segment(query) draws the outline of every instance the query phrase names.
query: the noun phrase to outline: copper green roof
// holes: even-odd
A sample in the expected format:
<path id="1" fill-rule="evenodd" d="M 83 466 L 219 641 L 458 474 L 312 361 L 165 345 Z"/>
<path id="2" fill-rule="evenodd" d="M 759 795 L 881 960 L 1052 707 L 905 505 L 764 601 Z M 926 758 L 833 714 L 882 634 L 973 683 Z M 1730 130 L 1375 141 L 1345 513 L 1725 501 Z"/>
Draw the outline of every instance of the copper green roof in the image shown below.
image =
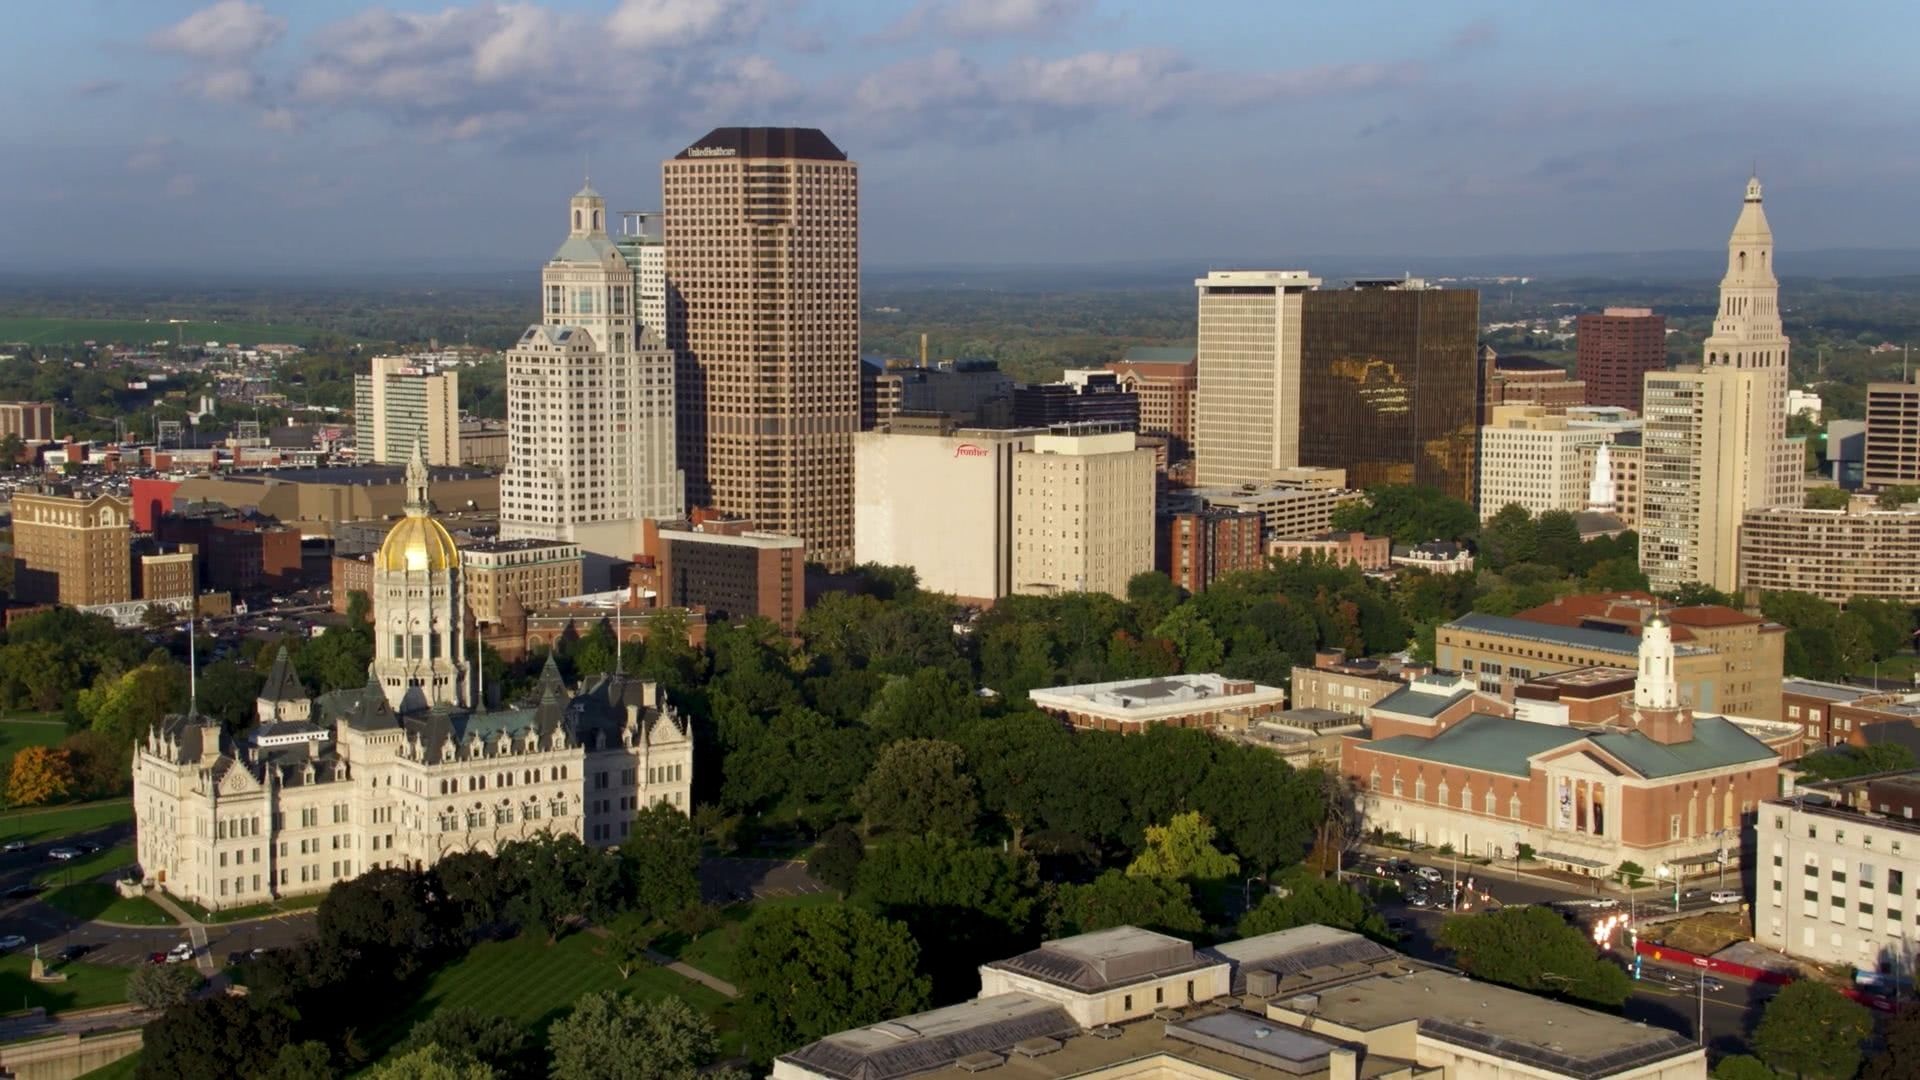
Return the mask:
<path id="1" fill-rule="evenodd" d="M 1365 743 L 1365 748 L 1397 756 L 1518 777 L 1531 775 L 1531 757 L 1584 739 L 1644 777 L 1655 779 L 1741 764 L 1763 762 L 1776 756 L 1764 744 L 1721 716 L 1695 717 L 1691 741 L 1671 745 L 1658 743 L 1636 730 L 1594 731 L 1476 713 L 1430 740 L 1411 735 L 1400 735 Z"/>

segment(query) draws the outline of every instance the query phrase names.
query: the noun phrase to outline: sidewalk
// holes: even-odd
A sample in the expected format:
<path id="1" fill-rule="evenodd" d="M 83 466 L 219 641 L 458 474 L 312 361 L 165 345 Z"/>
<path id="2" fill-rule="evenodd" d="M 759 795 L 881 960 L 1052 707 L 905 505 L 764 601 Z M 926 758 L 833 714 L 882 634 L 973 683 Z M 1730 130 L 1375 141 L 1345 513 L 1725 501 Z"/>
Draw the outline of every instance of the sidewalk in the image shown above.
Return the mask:
<path id="1" fill-rule="evenodd" d="M 709 973 L 659 952 L 649 947 L 644 951 L 648 960 L 658 966 L 664 968 L 692 981 L 702 984 L 728 998 L 738 998 L 741 994 L 735 985 Z M 586 931 L 605 940 L 611 934 L 604 926 L 590 925 Z"/>
<path id="2" fill-rule="evenodd" d="M 211 979 L 220 971 L 208 948 L 209 940 L 205 926 L 191 916 L 160 889 L 150 889 L 146 897 L 174 918 L 179 924 L 187 929 L 189 940 L 194 949 L 196 966 L 204 977 Z"/>

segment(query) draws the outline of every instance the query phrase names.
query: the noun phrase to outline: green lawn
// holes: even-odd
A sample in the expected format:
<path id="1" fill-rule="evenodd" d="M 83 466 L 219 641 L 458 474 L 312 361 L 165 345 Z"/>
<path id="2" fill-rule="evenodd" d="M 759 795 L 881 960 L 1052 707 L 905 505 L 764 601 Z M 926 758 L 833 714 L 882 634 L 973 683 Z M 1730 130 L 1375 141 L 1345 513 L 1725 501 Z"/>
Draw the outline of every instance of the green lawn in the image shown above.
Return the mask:
<path id="1" fill-rule="evenodd" d="M 39 898 L 45 903 L 76 918 L 88 921 L 98 920 L 137 926 L 176 926 L 175 920 L 160 907 L 144 897 L 121 898 L 111 883 L 89 882 L 56 888 Z"/>
<path id="2" fill-rule="evenodd" d="M 63 863 L 49 860 L 45 868 L 35 875 L 36 883 L 49 886 L 87 883 L 113 872 L 132 866 L 135 861 L 134 848 L 131 843 L 119 845 Z"/>
<path id="3" fill-rule="evenodd" d="M 102 1068 L 84 1074 L 76 1080 L 133 1080 L 142 1055 L 136 1052 Z"/>
<path id="4" fill-rule="evenodd" d="M 611 989 L 648 999 L 671 994 L 680 997 L 709 1018 L 721 1035 L 725 1055 L 737 1053 L 739 1042 L 729 1000 L 708 988 L 662 968 L 643 965 L 624 981 L 605 951 L 605 939 L 585 932 L 572 934 L 551 945 L 538 933 L 476 946 L 464 958 L 435 974 L 414 1006 L 399 1018 L 389 1036 L 396 1043 L 417 1020 L 439 1008 L 463 1007 L 511 1018 L 528 1026 L 538 1038 L 544 1038 L 545 1029 L 585 993 Z"/>
<path id="5" fill-rule="evenodd" d="M 130 799 L 120 799 L 51 808 L 13 811 L 0 814 L 0 842 L 18 839 L 33 842 L 55 839 L 131 820 L 132 814 Z"/>
<path id="6" fill-rule="evenodd" d="M 744 924 L 755 911 L 781 907 L 804 908 L 835 905 L 842 902 L 836 893 L 825 892 L 785 897 L 769 897 L 746 904 L 736 904 L 723 910 L 724 925 L 691 941 L 676 933 L 666 934 L 654 943 L 655 949 L 728 982 L 738 984 L 735 958 Z"/>
<path id="7" fill-rule="evenodd" d="M 195 920 L 210 925 L 229 923 L 283 913 L 309 910 L 317 907 L 325 900 L 327 893 L 321 892 L 275 901 L 232 908 L 218 911 L 211 911 L 191 901 L 175 897 L 174 901 Z"/>
<path id="8" fill-rule="evenodd" d="M 64 740 L 68 733 L 65 723 L 54 714 L 40 713 L 24 713 L 0 718 L 0 763 L 10 765 L 12 758 L 20 750 L 31 745 L 54 746 Z"/>
<path id="9" fill-rule="evenodd" d="M 321 332 L 315 328 L 282 324 L 262 324 L 197 321 L 185 324 L 173 324 L 163 321 L 0 316 L 0 342 L 35 344 L 78 344 L 88 341 L 146 346 L 163 340 L 194 345 L 216 340 L 226 343 L 258 344 L 267 342 L 305 344 Z"/>
<path id="10" fill-rule="evenodd" d="M 127 969 L 78 962 L 64 965 L 50 965 L 54 971 L 67 974 L 67 982 L 42 984 L 32 982 L 30 977 L 32 950 L 26 947 L 0 958 L 0 1010 L 10 1011 L 39 1006 L 51 1012 L 95 1007 L 125 1002 Z"/>

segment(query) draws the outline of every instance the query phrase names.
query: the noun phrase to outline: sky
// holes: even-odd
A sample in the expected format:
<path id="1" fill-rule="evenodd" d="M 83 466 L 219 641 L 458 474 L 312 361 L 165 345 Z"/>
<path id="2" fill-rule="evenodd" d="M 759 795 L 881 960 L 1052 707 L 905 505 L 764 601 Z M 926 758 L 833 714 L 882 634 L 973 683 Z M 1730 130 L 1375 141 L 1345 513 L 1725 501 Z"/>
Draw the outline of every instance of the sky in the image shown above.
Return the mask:
<path id="1" fill-rule="evenodd" d="M 658 205 L 661 162 L 717 125 L 819 126 L 861 165 L 863 261 L 870 267 L 1141 262 L 1297 266 L 1314 254 L 1455 256 L 1713 249 L 1724 244 L 1748 172 L 1758 165 L 1786 272 L 1793 248 L 1920 247 L 1920 64 L 1913 61 L 1920 5 L 1845 2 L 1281 3 L 1274 0 L 448 0 L 370 4 L 359 0 L 68 0 L 8 5 L 0 15 L 0 272 L 90 269 L 289 270 L 532 269 L 564 235 L 566 200 L 587 173 L 615 210 Z"/>

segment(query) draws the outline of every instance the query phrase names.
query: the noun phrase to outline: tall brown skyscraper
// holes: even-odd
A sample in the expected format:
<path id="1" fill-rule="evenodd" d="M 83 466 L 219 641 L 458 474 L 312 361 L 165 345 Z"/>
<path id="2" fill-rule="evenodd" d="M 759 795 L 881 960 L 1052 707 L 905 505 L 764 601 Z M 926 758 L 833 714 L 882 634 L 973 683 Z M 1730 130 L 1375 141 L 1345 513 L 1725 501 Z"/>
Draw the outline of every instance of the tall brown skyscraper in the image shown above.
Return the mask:
<path id="1" fill-rule="evenodd" d="M 1581 314 L 1576 321 L 1576 359 L 1575 378 L 1585 383 L 1586 404 L 1626 407 L 1640 413 L 1642 409 L 1644 375 L 1666 369 L 1665 318 L 1643 308 L 1606 308 L 1602 314 Z"/>
<path id="2" fill-rule="evenodd" d="M 663 164 L 669 345 L 676 351 L 681 466 L 686 473 L 688 504 L 751 517 L 760 529 L 802 537 L 810 555 L 835 568 L 853 560 L 853 436 L 860 424 L 858 222 L 858 166 L 816 128 L 717 128 Z"/>
<path id="3" fill-rule="evenodd" d="M 1351 289 L 1306 291 L 1300 317 L 1300 465 L 1345 468 L 1350 487 L 1408 484 L 1437 488 L 1469 503 L 1475 500 L 1478 428 L 1485 372 L 1478 350 L 1478 293 L 1474 290 L 1436 288 L 1418 279 L 1356 280 Z"/>

